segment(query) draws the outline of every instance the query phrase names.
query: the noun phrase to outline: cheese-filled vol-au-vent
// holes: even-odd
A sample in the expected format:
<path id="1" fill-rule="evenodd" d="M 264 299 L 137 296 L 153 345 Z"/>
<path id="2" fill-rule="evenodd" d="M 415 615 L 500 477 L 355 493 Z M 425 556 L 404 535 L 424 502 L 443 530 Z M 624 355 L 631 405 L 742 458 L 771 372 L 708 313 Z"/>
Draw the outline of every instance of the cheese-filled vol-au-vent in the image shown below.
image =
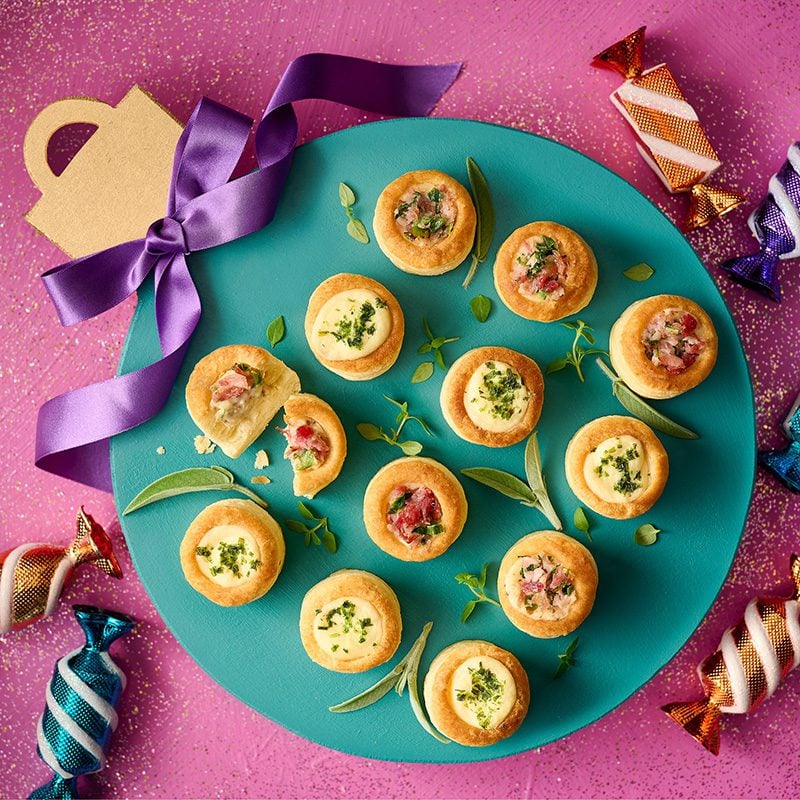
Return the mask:
<path id="1" fill-rule="evenodd" d="M 468 441 L 491 447 L 503 447 L 517 443 L 531 433 L 541 414 L 544 386 L 541 370 L 533 359 L 508 348 L 489 345 L 469 351 L 456 360 L 450 368 L 442 385 L 440 403 L 444 419 L 457 435 Z"/>
<path id="2" fill-rule="evenodd" d="M 238 606 L 252 601 L 266 594 L 275 582 L 282 569 L 285 556 L 285 544 L 280 527 L 268 512 L 250 500 L 240 499 L 220 500 L 208 506 L 195 517 L 186 532 L 180 546 L 180 559 L 185 578 L 194 589 L 216 604 L 226 606 Z"/>
<path id="3" fill-rule="evenodd" d="M 213 351 L 197 362 L 188 380 L 185 393 L 187 408 L 193 421 L 210 440 L 218 445 L 227 456 L 236 458 L 259 437 L 290 395 L 300 390 L 300 382 L 296 373 L 264 349 L 256 346 L 240 344 L 221 347 Z"/>
<path id="4" fill-rule="evenodd" d="M 457 181 L 439 170 L 417 170 L 402 175 L 385 187 L 377 201 L 373 224 L 376 240 L 387 258 L 401 270 L 418 275 L 438 275 L 454 269 L 461 264 L 471 251 L 476 229 L 476 213 L 469 192 Z"/>
<path id="5" fill-rule="evenodd" d="M 610 518 L 625 519 L 641 515 L 651 508 L 660 497 L 666 484 L 669 470 L 667 453 L 653 431 L 644 423 L 632 417 L 613 415 L 593 420 L 578 430 L 567 446 L 565 457 L 566 477 L 571 489 L 579 499 L 599 514 Z"/>
<path id="6" fill-rule="evenodd" d="M 362 570 L 345 569 L 335 572 L 312 587 L 305 596 L 301 605 L 299 626 L 302 643 L 309 657 L 319 665 L 333 671 L 351 673 L 365 671 L 386 662 L 393 656 L 401 640 L 402 624 L 399 601 L 390 586 L 378 576 Z"/>
<path id="7" fill-rule="evenodd" d="M 527 675 L 519 661 L 513 654 L 487 641 L 465 640 L 453 644 L 441 651 L 433 660 L 424 681 L 424 699 L 432 723 L 442 734 L 465 746 L 487 746 L 510 736 L 520 727 L 527 713 L 530 701 L 530 688 Z"/>
<path id="8" fill-rule="evenodd" d="M 379 282 L 361 275 L 342 273 L 326 279 L 314 291 L 309 300 L 305 321 L 305 335 L 312 353 L 322 366 L 348 380 L 358 381 L 371 379 L 386 372 L 396 361 L 402 345 L 404 333 L 404 317 L 399 304 L 393 294 Z"/>

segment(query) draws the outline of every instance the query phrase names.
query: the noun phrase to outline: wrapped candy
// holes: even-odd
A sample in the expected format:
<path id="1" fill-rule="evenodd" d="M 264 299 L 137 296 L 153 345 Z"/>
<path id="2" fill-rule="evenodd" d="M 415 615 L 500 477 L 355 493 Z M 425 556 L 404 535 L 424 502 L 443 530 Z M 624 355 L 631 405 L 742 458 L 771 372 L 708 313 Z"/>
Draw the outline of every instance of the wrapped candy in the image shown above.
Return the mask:
<path id="1" fill-rule="evenodd" d="M 800 396 L 799 394 L 783 423 L 783 429 L 792 444 L 781 450 L 764 451 L 759 452 L 759 462 L 772 471 L 793 491 L 800 492 Z"/>
<path id="2" fill-rule="evenodd" d="M 721 166 L 721 161 L 706 135 L 693 108 L 685 98 L 667 65 L 663 63 L 642 71 L 642 55 L 645 30 L 644 26 L 596 56 L 593 65 L 617 70 L 626 80 L 611 96 L 612 101 L 632 128 L 636 138 L 636 146 L 645 160 L 653 169 L 669 192 L 690 192 L 691 198 L 686 227 L 691 230 L 705 225 L 742 204 L 746 198 L 738 192 L 705 184 L 706 179 Z"/>
<path id="3" fill-rule="evenodd" d="M 754 210 L 748 220 L 749 227 L 760 243 L 760 250 L 754 254 L 729 260 L 722 264 L 721 268 L 727 271 L 732 279 L 758 291 L 780 303 L 780 289 L 775 272 L 779 259 L 800 258 L 800 142 L 796 142 L 789 147 L 787 160 L 779 171 L 770 178 L 767 196 L 758 208 Z"/>
<path id="4" fill-rule="evenodd" d="M 76 605 L 72 608 L 86 638 L 85 644 L 57 661 L 46 694 L 46 707 L 37 724 L 38 756 L 56 773 L 50 781 L 32 792 L 29 798 L 77 798 L 77 776 L 99 771 L 104 767 L 106 750 L 110 735 L 117 725 L 116 706 L 126 683 L 125 675 L 107 652 L 112 642 L 133 630 L 136 622 L 127 615 L 90 606 Z"/>
<path id="5" fill-rule="evenodd" d="M 791 556 L 790 566 L 795 588 L 792 598 L 753 598 L 746 607 L 743 619 L 735 626 L 725 631 L 717 651 L 700 664 L 697 671 L 706 696 L 703 700 L 667 704 L 661 708 L 715 756 L 719 751 L 719 723 L 722 713 L 748 713 L 773 694 L 782 679 L 800 663 L 800 555 Z"/>
<path id="6" fill-rule="evenodd" d="M 73 541 L 64 548 L 48 544 L 24 544 L 0 555 L 0 635 L 40 619 L 51 615 L 65 586 L 70 580 L 76 567 L 84 563 L 93 563 L 104 572 L 116 578 L 122 578 L 122 571 L 112 549 L 112 543 L 103 528 L 80 508 L 77 517 L 77 532 Z"/>

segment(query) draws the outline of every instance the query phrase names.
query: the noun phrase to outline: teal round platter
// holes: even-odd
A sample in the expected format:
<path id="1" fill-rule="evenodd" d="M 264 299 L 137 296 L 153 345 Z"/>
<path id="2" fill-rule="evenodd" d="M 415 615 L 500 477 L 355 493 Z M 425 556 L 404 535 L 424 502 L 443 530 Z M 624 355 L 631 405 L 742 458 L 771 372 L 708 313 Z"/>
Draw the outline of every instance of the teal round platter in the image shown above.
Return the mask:
<path id="1" fill-rule="evenodd" d="M 605 715 L 645 683 L 676 654 L 708 611 L 729 570 L 746 518 L 754 478 L 755 428 L 752 392 L 740 340 L 720 294 L 687 241 L 656 207 L 618 176 L 573 149 L 521 131 L 466 120 L 410 119 L 367 124 L 324 137 L 299 148 L 276 218 L 267 228 L 235 242 L 190 256 L 190 268 L 202 298 L 203 316 L 166 407 L 150 422 L 113 439 L 111 451 L 115 496 L 120 512 L 142 487 L 168 472 L 192 466 L 223 465 L 249 486 L 256 449 L 268 451 L 270 485 L 255 486 L 285 530 L 286 564 L 274 588 L 260 600 L 236 609 L 216 606 L 190 588 L 182 573 L 178 552 L 185 529 L 200 509 L 226 495 L 216 492 L 190 494 L 155 503 L 121 519 L 136 568 L 155 605 L 178 640 L 212 678 L 251 707 L 303 737 L 344 752 L 384 760 L 434 762 L 478 761 L 522 752 L 562 737 Z M 397 410 L 382 395 L 409 402 L 411 411 L 431 423 L 431 437 L 410 423 L 404 432 L 423 443 L 424 452 L 454 470 L 487 465 L 523 476 L 524 442 L 498 451 L 463 442 L 445 424 L 437 402 L 444 373 L 438 369 L 427 383 L 410 384 L 412 372 L 427 356 L 419 355 L 425 317 L 436 336 L 460 337 L 441 349 L 447 363 L 479 345 L 505 345 L 533 357 L 543 369 L 570 348 L 573 333 L 561 325 L 526 321 L 506 310 L 493 291 L 492 264 L 497 248 L 515 227 L 545 218 L 576 229 L 594 250 L 599 264 L 599 284 L 592 303 L 577 316 L 594 326 L 598 347 L 607 348 L 609 327 L 633 300 L 659 293 L 683 293 L 707 309 L 719 333 L 719 361 L 703 385 L 658 407 L 702 435 L 694 442 L 659 435 L 670 456 L 670 478 L 660 501 L 637 520 L 609 521 L 590 511 L 591 542 L 571 524 L 578 503 L 565 481 L 563 462 L 567 442 L 579 427 L 595 417 L 624 412 L 591 357 L 584 360 L 585 384 L 570 369 L 546 376 L 544 406 L 538 433 L 550 495 L 567 531 L 589 547 L 599 567 L 599 590 L 592 614 L 572 636 L 538 641 L 516 630 L 497 607 L 482 603 L 464 625 L 459 615 L 472 594 L 453 577 L 489 565 L 488 592 L 495 597 L 497 567 L 507 548 L 525 533 L 550 527 L 544 516 L 463 477 L 470 515 L 461 537 L 444 555 L 428 563 L 402 563 L 379 550 L 367 536 L 362 520 L 362 493 L 373 474 L 401 451 L 382 442 L 366 442 L 355 430 L 362 420 L 390 428 Z M 277 417 L 260 439 L 235 461 L 220 452 L 199 456 L 192 445 L 197 432 L 184 405 L 184 387 L 195 362 L 223 344 L 248 343 L 268 347 L 264 329 L 278 315 L 285 317 L 286 337 L 272 351 L 298 372 L 304 389 L 327 399 L 340 415 L 348 437 L 348 456 L 339 479 L 307 504 L 319 516 L 327 516 L 340 544 L 336 554 L 311 546 L 283 524 L 299 516 Z M 391 693 L 374 705 L 350 714 L 331 714 L 327 707 L 363 691 L 399 661 L 429 619 L 435 622 L 421 663 L 421 678 L 438 651 L 460 639 L 486 639 L 516 654 L 532 681 L 532 704 L 524 724 L 512 737 L 485 749 L 438 743 L 417 724 L 407 698 Z M 469 290 L 460 288 L 467 266 L 437 278 L 411 276 L 394 268 L 375 244 L 370 222 L 378 194 L 393 178 L 412 169 L 439 168 L 467 185 L 465 157 L 474 157 L 490 183 L 497 221 L 492 249 Z M 358 675 L 333 674 L 310 661 L 302 647 L 298 629 L 299 606 L 306 591 L 333 570 L 363 568 L 384 577 L 399 596 L 403 620 L 403 643 L 390 663 Z M 371 381 L 353 384 L 325 370 L 313 358 L 302 331 L 307 299 L 321 280 L 337 272 L 361 273 L 383 282 L 405 310 L 406 334 L 400 358 L 389 372 Z M 159 357 L 151 285 L 143 287 L 120 364 L 123 373 Z M 366 225 L 372 241 L 366 246 L 349 237 L 337 190 L 342 180 L 358 195 L 354 211 Z M 635 545 L 633 530 L 646 521 L 664 530 L 653 547 Z M 491 315 L 482 325 L 471 315 L 469 301 L 480 292 L 493 300 Z M 577 635 L 576 664 L 555 680 L 558 656 Z M 643 260 L 656 270 L 643 284 L 625 278 L 622 271 Z"/>

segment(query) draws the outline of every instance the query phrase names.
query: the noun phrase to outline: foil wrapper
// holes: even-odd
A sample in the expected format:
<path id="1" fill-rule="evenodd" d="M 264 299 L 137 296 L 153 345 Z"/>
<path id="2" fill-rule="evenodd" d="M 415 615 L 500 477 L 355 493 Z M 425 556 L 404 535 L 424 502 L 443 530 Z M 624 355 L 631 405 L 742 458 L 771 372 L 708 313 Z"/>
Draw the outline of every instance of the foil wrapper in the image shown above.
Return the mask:
<path id="1" fill-rule="evenodd" d="M 122 571 L 113 551 L 111 541 L 104 529 L 81 508 L 77 516 L 77 530 L 74 539 L 66 547 L 37 543 L 23 544 L 0 555 L 0 635 L 48 616 L 54 612 L 61 594 L 71 579 L 75 568 L 83 564 L 91 563 L 115 578 L 122 578 Z"/>
<path id="2" fill-rule="evenodd" d="M 716 651 L 699 665 L 697 672 L 705 694 L 705 699 L 690 702 L 679 702 L 666 705 L 661 708 L 713 754 L 718 755 L 720 742 L 719 724 L 722 714 L 744 714 L 753 710 L 774 693 L 783 678 L 800 664 L 800 558 L 796 554 L 791 557 L 790 566 L 795 587 L 793 595 L 789 599 L 771 597 L 755 598 L 747 605 L 743 619 L 735 626 L 726 630 Z"/>
<path id="3" fill-rule="evenodd" d="M 126 682 L 124 673 L 108 653 L 111 643 L 133 630 L 136 622 L 127 615 L 90 606 L 77 605 L 72 608 L 85 636 L 85 644 L 56 662 L 52 678 L 46 690 L 46 707 L 37 724 L 37 754 L 55 774 L 50 781 L 32 792 L 29 798 L 78 798 L 77 776 L 99 771 L 105 766 L 105 753 L 110 737 L 118 722 L 116 707 Z"/>
<path id="4" fill-rule="evenodd" d="M 786 448 L 759 452 L 759 462 L 774 473 L 779 479 L 793 491 L 800 492 L 800 396 L 799 394 L 783 423 L 783 429 L 790 443 Z"/>
<path id="5" fill-rule="evenodd" d="M 633 131 L 639 152 L 670 193 L 690 192 L 690 206 L 685 225 L 689 230 L 704 226 L 743 203 L 745 196 L 730 189 L 710 186 L 704 183 L 722 164 L 708 138 L 694 109 L 684 96 L 668 66 L 662 63 L 643 71 L 642 64 L 645 27 L 641 27 L 593 58 L 595 66 L 613 69 L 626 78 L 625 82 L 611 94 L 611 100 Z"/>
<path id="6" fill-rule="evenodd" d="M 734 280 L 760 292 L 776 302 L 780 302 L 780 289 L 776 272 L 779 261 L 800 257 L 800 142 L 796 142 L 789 147 L 786 161 L 779 171 L 769 179 L 767 195 L 761 205 L 749 216 L 748 225 L 761 246 L 757 253 L 728 260 L 720 266 Z"/>

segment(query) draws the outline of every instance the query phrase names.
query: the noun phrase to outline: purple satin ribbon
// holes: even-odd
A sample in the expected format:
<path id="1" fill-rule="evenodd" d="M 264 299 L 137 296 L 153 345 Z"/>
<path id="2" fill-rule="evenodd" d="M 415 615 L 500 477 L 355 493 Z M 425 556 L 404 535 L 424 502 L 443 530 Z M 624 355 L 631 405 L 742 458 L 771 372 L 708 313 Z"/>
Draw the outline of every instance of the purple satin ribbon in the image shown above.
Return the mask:
<path id="1" fill-rule="evenodd" d="M 257 170 L 230 182 L 251 129 L 252 119 L 204 97 L 194 110 L 176 146 L 166 216 L 152 224 L 144 237 L 56 267 L 42 276 L 63 325 L 71 325 L 111 309 L 138 289 L 152 270 L 154 277 L 156 322 L 163 358 L 141 369 L 66 393 L 47 401 L 39 410 L 36 439 L 36 465 L 45 470 L 111 492 L 109 439 L 157 415 L 166 402 L 201 314 L 201 304 L 184 256 L 250 234 L 272 221 L 291 165 L 298 134 L 298 122 L 291 103 L 306 99 L 323 99 L 390 116 L 426 116 L 457 76 L 461 65 L 417 66 L 387 65 L 340 55 L 316 53 L 298 57 L 287 67 L 256 131 Z"/>
<path id="2" fill-rule="evenodd" d="M 758 291 L 780 303 L 781 295 L 776 273 L 779 259 L 800 256 L 800 164 L 800 142 L 796 142 L 789 149 L 787 160 L 777 174 L 773 175 L 769 182 L 769 193 L 760 206 L 754 211 L 748 223 L 762 246 L 757 253 L 729 260 L 722 264 L 721 268 L 727 271 L 732 279 Z"/>

